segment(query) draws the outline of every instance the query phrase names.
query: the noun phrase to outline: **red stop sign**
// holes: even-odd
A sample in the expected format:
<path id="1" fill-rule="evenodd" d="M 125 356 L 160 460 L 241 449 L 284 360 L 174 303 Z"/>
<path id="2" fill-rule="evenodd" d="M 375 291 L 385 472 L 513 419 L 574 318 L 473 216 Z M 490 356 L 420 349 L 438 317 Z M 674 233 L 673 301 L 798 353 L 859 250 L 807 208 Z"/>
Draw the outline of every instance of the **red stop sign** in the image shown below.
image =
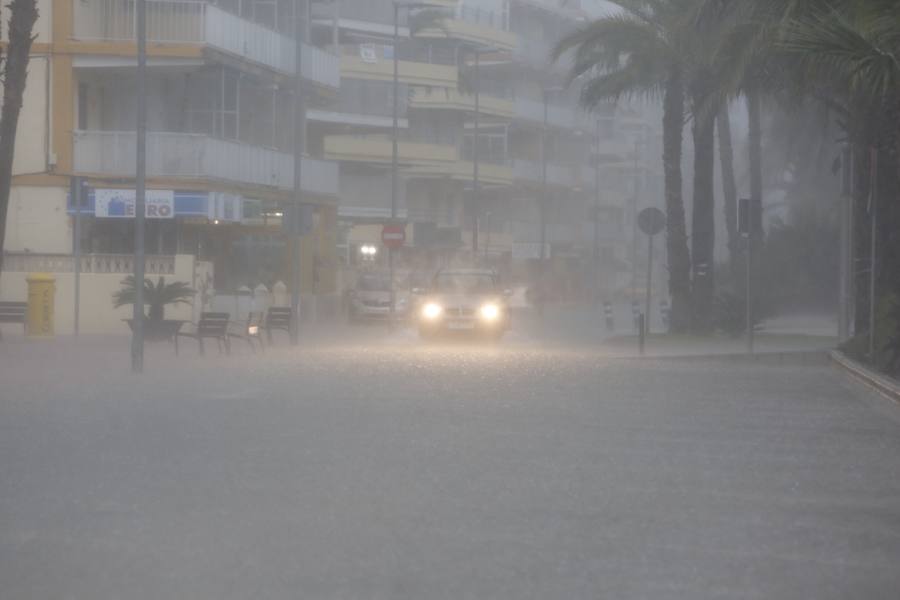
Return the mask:
<path id="1" fill-rule="evenodd" d="M 383 226 L 382 235 L 382 244 L 388 248 L 394 249 L 402 247 L 405 243 L 406 239 L 406 230 L 405 225 L 399 224 L 389 224 Z"/>

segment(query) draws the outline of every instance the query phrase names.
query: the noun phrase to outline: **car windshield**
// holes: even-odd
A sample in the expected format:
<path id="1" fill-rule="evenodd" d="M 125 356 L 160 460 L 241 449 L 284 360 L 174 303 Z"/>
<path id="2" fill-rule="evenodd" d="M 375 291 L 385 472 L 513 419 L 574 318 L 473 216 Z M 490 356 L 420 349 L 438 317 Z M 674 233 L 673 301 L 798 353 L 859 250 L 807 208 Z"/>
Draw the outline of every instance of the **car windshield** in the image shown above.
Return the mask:
<path id="1" fill-rule="evenodd" d="M 495 277 L 488 273 L 448 273 L 439 273 L 435 279 L 435 287 L 437 291 L 447 293 L 478 293 L 491 292 L 495 291 L 496 285 Z"/>
<path id="2" fill-rule="evenodd" d="M 360 291 L 390 291 L 389 277 L 373 274 L 365 274 L 360 277 L 357 283 L 357 289 Z"/>

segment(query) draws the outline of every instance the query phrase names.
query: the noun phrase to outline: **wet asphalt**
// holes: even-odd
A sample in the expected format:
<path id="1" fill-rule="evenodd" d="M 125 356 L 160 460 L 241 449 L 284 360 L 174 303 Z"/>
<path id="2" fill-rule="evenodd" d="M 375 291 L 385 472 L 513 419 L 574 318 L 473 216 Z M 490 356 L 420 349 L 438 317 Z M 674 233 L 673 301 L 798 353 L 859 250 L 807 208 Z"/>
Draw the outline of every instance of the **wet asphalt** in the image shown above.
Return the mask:
<path id="1" fill-rule="evenodd" d="M 773 366 L 735 361 L 618 358 L 600 348 L 541 343 L 521 336 L 493 346 L 458 342 L 423 345 L 409 332 L 386 333 L 371 329 L 336 340 L 253 355 L 238 346 L 232 356 L 174 356 L 166 346 L 148 348 L 148 371 L 140 378 L 128 374 L 127 339 L 87 339 L 81 343 L 0 342 L 0 598 L 12 600 L 198 599 L 691 599 L 896 599 L 900 593 L 900 408 L 852 386 L 831 366 Z"/>

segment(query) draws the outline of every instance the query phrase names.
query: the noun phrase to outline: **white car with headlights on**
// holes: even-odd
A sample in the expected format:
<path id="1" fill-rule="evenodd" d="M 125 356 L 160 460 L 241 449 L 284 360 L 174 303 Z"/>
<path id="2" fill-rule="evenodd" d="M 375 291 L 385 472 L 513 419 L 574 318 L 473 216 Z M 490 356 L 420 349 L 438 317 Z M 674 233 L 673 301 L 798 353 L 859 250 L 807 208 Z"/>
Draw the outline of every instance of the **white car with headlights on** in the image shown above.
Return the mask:
<path id="1" fill-rule="evenodd" d="M 501 288 L 496 273 L 490 270 L 468 269 L 441 269 L 434 277 L 429 288 L 414 290 L 423 298 L 418 304 L 415 316 L 421 338 L 431 338 L 441 334 L 458 333 L 478 335 L 496 339 L 500 337 L 510 328 L 509 291 Z"/>

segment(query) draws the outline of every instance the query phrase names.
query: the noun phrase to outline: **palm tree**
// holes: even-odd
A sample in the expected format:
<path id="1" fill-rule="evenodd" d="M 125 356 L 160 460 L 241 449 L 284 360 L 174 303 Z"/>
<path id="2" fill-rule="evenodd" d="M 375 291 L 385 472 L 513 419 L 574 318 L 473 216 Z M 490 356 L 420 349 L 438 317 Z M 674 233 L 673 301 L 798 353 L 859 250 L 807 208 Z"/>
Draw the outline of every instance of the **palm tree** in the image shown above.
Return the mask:
<path id="1" fill-rule="evenodd" d="M 2 63 L 2 74 L 0 78 L 3 88 L 2 109 L 0 109 L 0 271 L 2 271 L 4 246 L 16 138 L 20 111 L 22 106 L 27 77 L 27 70 L 32 42 L 36 39 L 32 32 L 38 16 L 37 0 L 13 0 L 8 6 L 10 13 L 7 32 L 8 42 L 5 47 L 6 55 Z"/>
<path id="2" fill-rule="evenodd" d="M 787 87 L 790 79 L 775 43 L 781 33 L 783 24 L 792 16 L 808 8 L 811 0 L 698 0 L 695 7 L 695 20 L 699 23 L 717 22 L 718 34 L 712 39 L 715 74 L 713 78 L 713 89 L 707 99 L 707 106 L 698 107 L 699 111 L 716 113 L 720 147 L 726 226 L 728 237 L 729 258 L 733 274 L 740 280 L 743 250 L 736 227 L 736 205 L 737 191 L 734 182 L 733 149 L 727 106 L 734 100 L 744 96 L 748 116 L 749 132 L 747 155 L 750 171 L 750 198 L 761 203 L 763 191 L 761 106 L 764 96 L 775 94 Z"/>
<path id="3" fill-rule="evenodd" d="M 856 178 L 859 194 L 855 197 L 857 221 L 868 220 L 868 205 L 876 206 L 882 218 L 878 239 L 874 279 L 879 282 L 875 293 L 885 302 L 896 302 L 900 295 L 900 241 L 895 233 L 900 220 L 896 203 L 884 201 L 900 193 L 900 176 L 896 167 L 900 144 L 900 5 L 894 0 L 835 0 L 825 5 L 817 4 L 801 14 L 793 16 L 785 26 L 779 46 L 798 66 L 797 70 L 804 78 L 806 93 L 843 112 L 846 116 L 844 125 L 848 140 L 856 152 L 856 171 L 865 175 Z M 856 314 L 857 332 L 869 332 L 871 311 L 867 275 L 863 274 L 857 281 Z M 870 256 L 871 229 L 859 228 L 856 233 L 858 256 Z M 877 360 L 880 348 L 876 347 L 870 359 Z M 874 188 L 879 191 L 878 195 L 868 195 Z M 890 332 L 896 339 L 900 338 L 897 332 Z M 876 332 L 884 328 L 876 324 Z"/>
<path id="4" fill-rule="evenodd" d="M 165 278 L 161 276 L 155 285 L 149 278 L 144 280 L 144 302 L 149 308 L 147 316 L 148 320 L 158 322 L 163 320 L 165 306 L 169 304 L 190 303 L 196 291 L 183 282 L 165 283 Z M 113 298 L 115 308 L 135 303 L 135 277 L 131 275 L 122 280 L 122 289 L 114 293 Z"/>
<path id="5" fill-rule="evenodd" d="M 624 12 L 601 18 L 562 39 L 554 51 L 555 60 L 571 49 L 575 50 L 572 79 L 589 76 L 581 91 L 582 105 L 591 110 L 609 100 L 623 97 L 644 98 L 663 98 L 663 160 L 667 222 L 667 246 L 669 277 L 669 290 L 672 301 L 670 326 L 673 332 L 683 332 L 691 327 L 691 305 L 690 254 L 688 250 L 682 188 L 681 162 L 685 113 L 686 74 L 682 2 L 678 0 L 613 0 Z"/>

